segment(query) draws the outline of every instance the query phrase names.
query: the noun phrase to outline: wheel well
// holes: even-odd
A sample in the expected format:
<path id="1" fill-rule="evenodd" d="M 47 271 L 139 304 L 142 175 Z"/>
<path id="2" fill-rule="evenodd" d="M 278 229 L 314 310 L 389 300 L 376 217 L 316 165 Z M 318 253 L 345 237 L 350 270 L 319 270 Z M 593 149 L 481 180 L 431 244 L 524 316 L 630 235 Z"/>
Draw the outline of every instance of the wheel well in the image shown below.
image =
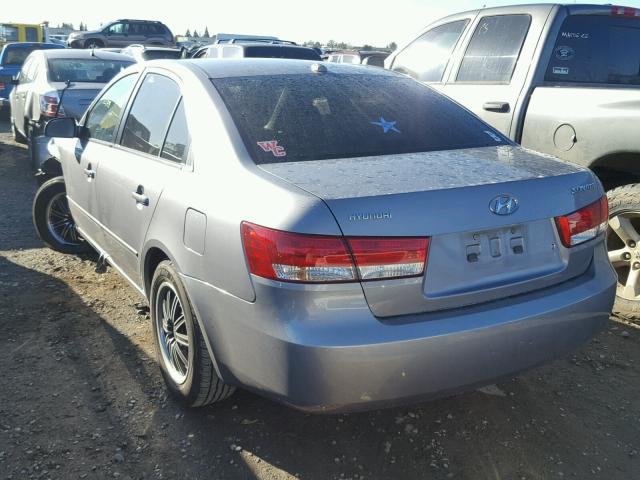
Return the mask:
<path id="1" fill-rule="evenodd" d="M 147 253 L 145 258 L 144 269 L 144 281 L 145 293 L 149 296 L 152 278 L 155 271 L 159 263 L 165 260 L 169 260 L 169 258 L 164 251 L 156 247 L 152 247 Z"/>
<path id="2" fill-rule="evenodd" d="M 640 183 L 640 153 L 634 152 L 619 152 L 601 158 L 595 161 L 591 164 L 591 168 L 601 181 L 606 190 L 633 183 Z"/>

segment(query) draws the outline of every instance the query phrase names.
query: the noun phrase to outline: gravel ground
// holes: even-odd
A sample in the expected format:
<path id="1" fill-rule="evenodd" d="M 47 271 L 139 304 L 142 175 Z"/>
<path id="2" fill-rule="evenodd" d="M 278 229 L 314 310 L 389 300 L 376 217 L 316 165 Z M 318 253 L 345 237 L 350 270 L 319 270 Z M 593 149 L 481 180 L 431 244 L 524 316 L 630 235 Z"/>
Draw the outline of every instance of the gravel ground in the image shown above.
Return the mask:
<path id="1" fill-rule="evenodd" d="M 319 416 L 301 413 L 242 391 L 220 405 L 187 411 L 167 396 L 153 354 L 150 324 L 142 299 L 111 269 L 101 275 L 95 272 L 94 257 L 65 256 L 44 248 L 33 231 L 30 208 L 35 186 L 23 147 L 11 142 L 6 119 L 0 123 L 0 366 L 0 478 L 74 479 L 78 478 L 303 479 L 556 479 L 640 479 L 640 329 L 612 319 L 608 329 L 576 354 L 524 374 L 508 382 L 458 396 L 404 408 L 337 416 Z"/>

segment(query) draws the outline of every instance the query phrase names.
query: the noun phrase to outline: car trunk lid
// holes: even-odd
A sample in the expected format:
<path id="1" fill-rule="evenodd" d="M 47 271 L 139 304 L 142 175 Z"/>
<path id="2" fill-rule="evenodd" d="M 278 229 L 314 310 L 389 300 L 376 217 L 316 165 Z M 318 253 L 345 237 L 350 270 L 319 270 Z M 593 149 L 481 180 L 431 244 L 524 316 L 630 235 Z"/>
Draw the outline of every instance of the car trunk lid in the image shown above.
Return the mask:
<path id="1" fill-rule="evenodd" d="M 75 118 L 79 120 L 83 115 L 93 100 L 101 90 L 104 85 L 100 84 L 89 83 L 81 84 L 77 83 L 66 89 L 62 101 L 62 105 L 66 116 Z M 58 96 L 60 97 L 64 88 L 64 84 L 56 83 L 54 85 L 58 91 Z"/>
<path id="2" fill-rule="evenodd" d="M 517 147 L 502 146 L 485 148 L 345 159 L 267 164 L 261 168 L 323 199 L 331 210 L 345 236 L 406 237 L 431 236 L 426 272 L 422 278 L 361 282 L 372 313 L 381 317 L 440 310 L 480 303 L 543 288 L 573 278 L 586 270 L 591 259 L 591 248 L 564 249 L 558 237 L 554 217 L 572 212 L 598 199 L 603 193 L 589 170 Z M 497 215 L 490 210 L 490 201 L 504 195 L 518 200 L 518 208 L 508 215 Z"/>

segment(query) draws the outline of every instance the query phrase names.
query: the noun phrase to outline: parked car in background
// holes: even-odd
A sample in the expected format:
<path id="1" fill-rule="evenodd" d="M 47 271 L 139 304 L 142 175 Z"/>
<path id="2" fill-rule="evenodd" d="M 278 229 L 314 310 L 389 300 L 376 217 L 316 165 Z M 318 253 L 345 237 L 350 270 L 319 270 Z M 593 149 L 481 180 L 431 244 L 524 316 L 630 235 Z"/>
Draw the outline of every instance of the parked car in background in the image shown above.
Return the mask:
<path id="1" fill-rule="evenodd" d="M 619 280 L 615 312 L 629 319 L 640 319 L 640 122 L 640 9 L 607 5 L 549 5 L 514 6 L 465 12 L 442 19 L 431 25 L 409 44 L 401 47 L 387 61 L 387 67 L 427 83 L 465 106 L 506 135 L 525 147 L 544 152 L 592 169 L 609 191 L 610 211 L 609 256 L 617 271 Z"/>
<path id="2" fill-rule="evenodd" d="M 132 57 L 135 61 L 140 62 L 159 59 L 178 59 L 182 57 L 182 50 L 177 48 L 165 47 L 150 46 L 135 44 L 136 45 L 131 45 L 122 49 L 121 53 Z"/>
<path id="3" fill-rule="evenodd" d="M 11 120 L 11 128 L 16 141 L 29 142 L 31 161 L 35 166 L 34 147 L 35 138 L 42 134 L 46 122 L 56 116 L 65 116 L 79 119 L 104 85 L 123 69 L 134 63 L 132 58 L 125 55 L 107 52 L 70 50 L 70 49 L 33 50 L 24 63 L 10 95 Z M 62 105 L 59 104 L 63 89 L 64 93 Z"/>
<path id="4" fill-rule="evenodd" d="M 45 33 L 43 25 L 33 24 L 9 23 L 0 23 L 0 48 L 10 42 L 45 42 Z"/>
<path id="5" fill-rule="evenodd" d="M 29 54 L 35 50 L 43 50 L 64 48 L 64 46 L 51 43 L 21 42 L 16 43 L 10 43 L 4 46 L 0 52 L 0 108 L 9 107 L 9 95 L 13 87 L 12 81 L 19 73 L 24 62 Z"/>
<path id="6" fill-rule="evenodd" d="M 368 50 L 342 50 L 332 52 L 326 56 L 326 61 L 336 63 L 341 63 L 358 64 L 381 67 L 384 67 L 384 62 L 391 52 Z"/>
<path id="7" fill-rule="evenodd" d="M 94 102 L 79 124 L 68 118 L 51 120 L 44 131 L 54 139 L 64 175 L 44 183 L 34 198 L 34 224 L 45 243 L 61 252 L 76 253 L 90 244 L 149 301 L 158 362 L 170 391 L 189 406 L 201 406 L 227 398 L 238 386 L 313 412 L 369 409 L 451 393 L 488 383 L 565 354 L 587 341 L 608 322 L 617 282 L 604 246 L 608 202 L 599 181 L 590 170 L 521 148 L 445 96 L 401 74 L 347 65 L 274 59 L 236 60 L 163 60 L 136 65 L 119 75 Z"/>
<path id="8" fill-rule="evenodd" d="M 175 44 L 173 35 L 169 28 L 161 22 L 156 21 L 122 19 L 110 23 L 98 30 L 72 32 L 68 38 L 68 45 L 73 48 L 125 47 L 132 44 L 139 44 L 165 46 L 174 46 Z"/>
<path id="9" fill-rule="evenodd" d="M 313 60 L 321 61 L 320 55 L 312 48 L 295 45 L 290 42 L 276 41 L 269 42 L 243 41 L 230 41 L 232 42 L 215 44 L 203 47 L 194 53 L 192 58 L 275 58 L 290 59 Z"/>

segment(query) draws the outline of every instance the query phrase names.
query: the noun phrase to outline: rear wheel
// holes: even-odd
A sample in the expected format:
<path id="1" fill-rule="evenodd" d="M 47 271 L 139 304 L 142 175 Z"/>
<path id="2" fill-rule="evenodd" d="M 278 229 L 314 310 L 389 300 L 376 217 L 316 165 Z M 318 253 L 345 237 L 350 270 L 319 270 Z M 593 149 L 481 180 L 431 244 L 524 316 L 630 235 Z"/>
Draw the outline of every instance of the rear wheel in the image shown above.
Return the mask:
<path id="1" fill-rule="evenodd" d="M 613 310 L 614 314 L 629 320 L 640 320 L 640 184 L 632 184 L 613 189 L 607 193 L 609 202 L 610 215 L 607 239 L 607 245 L 609 258 L 618 275 L 618 281 L 615 304 Z"/>
<path id="2" fill-rule="evenodd" d="M 38 190 L 35 196 L 33 206 L 33 221 L 38 235 L 45 244 L 54 250 L 64 253 L 73 254 L 85 252 L 90 248 L 78 232 L 70 212 L 66 195 L 66 190 L 63 177 L 56 177 L 44 183 Z"/>
<path id="3" fill-rule="evenodd" d="M 208 352 L 207 346 L 181 280 L 177 271 L 170 261 L 162 261 L 155 270 L 151 286 L 150 301 L 156 351 L 161 371 L 170 392 L 189 407 L 200 407 L 226 399 L 234 392 L 235 388 L 227 385 L 218 377 Z"/>

